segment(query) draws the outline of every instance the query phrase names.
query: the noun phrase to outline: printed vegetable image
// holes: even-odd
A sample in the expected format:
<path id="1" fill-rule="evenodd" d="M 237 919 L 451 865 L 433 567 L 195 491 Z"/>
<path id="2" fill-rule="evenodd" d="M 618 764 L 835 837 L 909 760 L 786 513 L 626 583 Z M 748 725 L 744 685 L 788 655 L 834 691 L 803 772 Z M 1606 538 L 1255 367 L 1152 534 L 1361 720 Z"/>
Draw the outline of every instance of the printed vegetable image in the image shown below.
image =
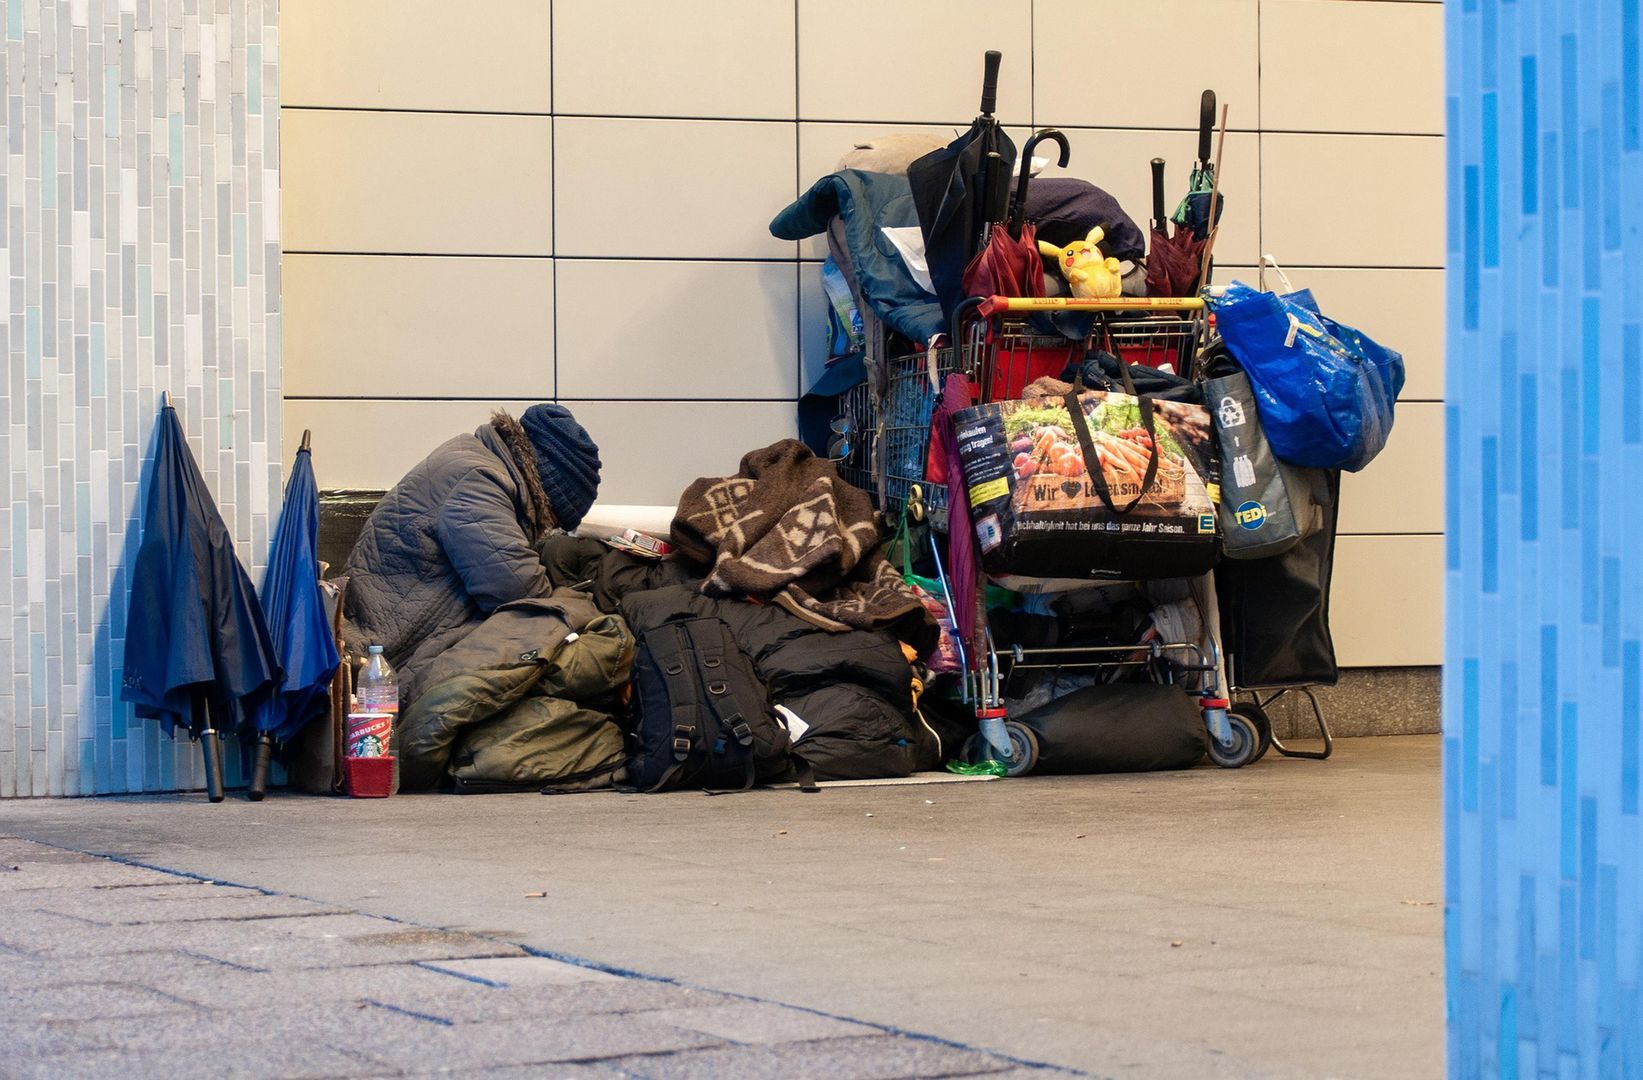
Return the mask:
<path id="1" fill-rule="evenodd" d="M 1004 419 L 1015 476 L 1019 481 L 1044 473 L 1073 480 L 1086 475 L 1086 461 L 1066 408 L 1061 405 L 1041 405 L 1018 408 Z M 1152 459 L 1154 441 L 1142 423 L 1139 404 L 1133 399 L 1109 396 L 1106 400 L 1093 403 L 1087 414 L 1093 448 L 1109 489 L 1139 488 Z M 1186 458 L 1179 444 L 1163 422 L 1155 416 L 1158 455 L 1157 476 L 1167 483 L 1180 480 L 1185 474 Z"/>

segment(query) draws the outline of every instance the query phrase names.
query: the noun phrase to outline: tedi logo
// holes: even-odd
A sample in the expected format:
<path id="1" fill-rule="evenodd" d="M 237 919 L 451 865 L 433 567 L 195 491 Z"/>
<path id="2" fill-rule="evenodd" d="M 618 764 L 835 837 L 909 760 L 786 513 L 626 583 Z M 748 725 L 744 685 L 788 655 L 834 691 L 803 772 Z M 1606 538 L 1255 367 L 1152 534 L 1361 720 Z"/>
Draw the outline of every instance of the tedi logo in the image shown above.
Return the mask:
<path id="1" fill-rule="evenodd" d="M 1242 528 L 1252 531 L 1258 529 L 1264 524 L 1267 514 L 1266 509 L 1262 503 L 1251 500 L 1240 504 L 1235 511 L 1235 519 Z"/>

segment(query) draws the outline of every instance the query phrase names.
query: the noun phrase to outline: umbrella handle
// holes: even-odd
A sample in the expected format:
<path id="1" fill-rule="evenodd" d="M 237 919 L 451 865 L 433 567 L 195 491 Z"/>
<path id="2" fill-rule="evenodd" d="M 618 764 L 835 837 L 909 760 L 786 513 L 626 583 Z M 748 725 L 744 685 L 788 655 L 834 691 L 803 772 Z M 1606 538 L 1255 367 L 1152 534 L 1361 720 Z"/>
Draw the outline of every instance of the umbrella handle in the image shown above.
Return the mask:
<path id="1" fill-rule="evenodd" d="M 1201 165 L 1210 160 L 1212 145 L 1212 134 L 1215 128 L 1217 105 L 1216 93 L 1211 89 L 1207 89 L 1202 92 L 1200 111 L 1198 153 L 1198 160 Z"/>
<path id="2" fill-rule="evenodd" d="M 1012 239 L 1019 240 L 1025 219 L 1025 201 L 1027 188 L 1031 177 L 1030 170 L 1034 151 L 1042 141 L 1053 141 L 1059 146 L 1058 166 L 1065 169 L 1070 159 L 1070 147 L 1066 136 L 1055 128 L 1045 128 L 1034 133 L 1026 142 L 1021 153 L 1018 177 L 1008 216 L 1008 231 Z"/>
<path id="3" fill-rule="evenodd" d="M 1162 230 L 1167 228 L 1165 208 L 1165 159 L 1155 157 L 1151 162 L 1152 183 L 1153 229 Z"/>
<path id="4" fill-rule="evenodd" d="M 258 737 L 254 763 L 253 772 L 248 794 L 250 801 L 259 802 L 265 797 L 272 756 L 274 741 L 271 735 L 264 733 Z"/>
<path id="5" fill-rule="evenodd" d="M 982 95 L 980 105 L 980 113 L 991 116 L 995 109 L 998 75 L 1002 54 L 996 50 L 988 50 L 984 57 L 984 78 Z"/>
<path id="6" fill-rule="evenodd" d="M 208 798 L 211 803 L 218 803 L 225 800 L 223 767 L 220 742 L 216 730 L 208 727 L 200 735 L 203 751 Z"/>

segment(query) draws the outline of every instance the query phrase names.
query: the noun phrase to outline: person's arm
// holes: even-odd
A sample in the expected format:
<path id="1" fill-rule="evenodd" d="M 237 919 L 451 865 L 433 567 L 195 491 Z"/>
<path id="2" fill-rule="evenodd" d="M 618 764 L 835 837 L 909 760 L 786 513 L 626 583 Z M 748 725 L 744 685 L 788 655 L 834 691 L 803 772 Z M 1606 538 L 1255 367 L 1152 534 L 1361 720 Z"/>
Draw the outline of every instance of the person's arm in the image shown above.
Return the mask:
<path id="1" fill-rule="evenodd" d="M 455 486 L 439 513 L 437 535 L 442 548 L 474 601 L 486 615 L 504 603 L 548 593 L 551 587 L 540 558 L 519 523 L 514 500 L 496 478 L 477 468 Z"/>

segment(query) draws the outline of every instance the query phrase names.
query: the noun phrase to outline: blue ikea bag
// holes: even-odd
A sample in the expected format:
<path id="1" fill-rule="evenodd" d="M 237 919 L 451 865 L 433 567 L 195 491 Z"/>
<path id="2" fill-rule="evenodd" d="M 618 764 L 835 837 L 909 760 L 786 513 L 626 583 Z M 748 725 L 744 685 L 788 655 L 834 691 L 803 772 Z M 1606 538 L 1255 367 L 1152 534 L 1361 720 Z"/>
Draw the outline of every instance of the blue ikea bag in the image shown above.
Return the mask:
<path id="1" fill-rule="evenodd" d="M 1277 295 L 1234 281 L 1215 305 L 1216 326 L 1228 347 L 1250 378 L 1266 437 L 1276 458 L 1298 467 L 1360 471 L 1382 450 L 1392 427 L 1394 405 L 1406 378 L 1401 354 L 1378 343 L 1360 331 L 1321 314 L 1309 289 Z"/>

